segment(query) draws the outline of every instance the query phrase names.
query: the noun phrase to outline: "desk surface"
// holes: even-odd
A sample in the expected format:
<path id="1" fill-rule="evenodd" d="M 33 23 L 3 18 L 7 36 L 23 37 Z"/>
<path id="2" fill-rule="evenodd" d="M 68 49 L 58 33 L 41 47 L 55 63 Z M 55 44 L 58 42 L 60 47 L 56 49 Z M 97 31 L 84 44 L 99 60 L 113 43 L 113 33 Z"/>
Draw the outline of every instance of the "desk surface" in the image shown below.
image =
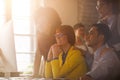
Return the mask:
<path id="1" fill-rule="evenodd" d="M 54 79 L 50 79 L 46 78 L 48 79 L 44 78 L 35 78 L 31 77 L 31 74 L 20 74 L 20 72 L 7 72 L 3 73 L 5 72 L 0 72 L 0 80 L 69 80 L 71 79 L 60 78 Z"/>
<path id="2" fill-rule="evenodd" d="M 6 78 L 4 77 L 0 77 L 0 80 L 67 80 L 69 79 L 62 78 L 52 79 L 40 78 L 36 78 L 24 77 L 12 77 Z"/>

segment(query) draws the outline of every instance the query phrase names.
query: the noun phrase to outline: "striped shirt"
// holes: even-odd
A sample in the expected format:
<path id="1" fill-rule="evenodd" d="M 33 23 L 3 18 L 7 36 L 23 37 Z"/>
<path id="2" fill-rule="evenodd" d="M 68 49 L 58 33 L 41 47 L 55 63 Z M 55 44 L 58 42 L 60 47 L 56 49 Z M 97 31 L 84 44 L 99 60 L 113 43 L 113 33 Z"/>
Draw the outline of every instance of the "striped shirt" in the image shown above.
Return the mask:
<path id="1" fill-rule="evenodd" d="M 93 64 L 91 70 L 86 74 L 89 75 L 96 80 L 116 80 L 114 78 L 119 74 L 120 66 L 120 62 L 117 56 L 116 57 L 116 53 L 112 50 L 108 51 L 104 51 L 106 52 L 102 55 L 101 56 L 101 51 L 106 47 L 104 44 L 103 46 L 97 49 L 94 53 L 94 59 Z"/>

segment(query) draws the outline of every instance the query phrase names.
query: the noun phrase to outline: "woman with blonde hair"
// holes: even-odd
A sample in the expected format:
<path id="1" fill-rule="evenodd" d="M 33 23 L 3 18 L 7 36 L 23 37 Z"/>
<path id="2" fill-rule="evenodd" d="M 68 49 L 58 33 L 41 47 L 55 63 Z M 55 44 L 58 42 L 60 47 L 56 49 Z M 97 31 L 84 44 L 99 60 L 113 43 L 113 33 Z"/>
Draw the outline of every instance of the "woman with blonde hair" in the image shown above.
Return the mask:
<path id="1" fill-rule="evenodd" d="M 62 25 L 56 29 L 55 37 L 56 41 L 56 43 L 52 45 L 49 51 L 46 64 L 45 67 L 45 77 L 48 78 L 66 78 L 72 80 L 76 80 L 81 76 L 82 76 L 87 72 L 87 68 L 84 57 L 79 49 L 74 46 L 75 42 L 75 36 L 74 31 L 72 27 L 68 25 Z"/>

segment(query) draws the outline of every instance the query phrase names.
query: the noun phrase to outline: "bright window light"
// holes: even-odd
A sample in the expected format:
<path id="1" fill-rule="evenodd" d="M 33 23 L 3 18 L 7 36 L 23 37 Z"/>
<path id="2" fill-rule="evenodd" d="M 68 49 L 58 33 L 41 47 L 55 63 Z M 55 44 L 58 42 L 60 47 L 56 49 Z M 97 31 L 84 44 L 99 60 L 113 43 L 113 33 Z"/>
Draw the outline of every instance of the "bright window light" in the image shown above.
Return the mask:
<path id="1" fill-rule="evenodd" d="M 16 16 L 30 16 L 30 6 L 31 2 L 30 4 L 31 0 L 12 0 L 12 14 L 14 19 Z"/>
<path id="2" fill-rule="evenodd" d="M 44 7 L 45 5 L 44 0 L 40 0 L 40 6 Z"/>
<path id="3" fill-rule="evenodd" d="M 33 10 L 32 5 L 34 5 L 30 2 L 35 1 L 37 0 L 12 0 L 12 17 L 14 29 L 15 43 L 16 53 L 17 63 L 18 71 L 27 72 L 25 71 L 29 69 L 26 69 L 33 64 L 35 51 L 36 47 L 36 38 L 35 34 L 36 36 L 35 28 L 31 19 L 32 13 L 32 8 Z M 40 6 L 44 7 L 44 0 L 40 0 Z"/>
<path id="4" fill-rule="evenodd" d="M 0 0 L 0 27 L 2 27 L 5 21 L 5 5 L 4 1 L 6 0 Z"/>
<path id="5" fill-rule="evenodd" d="M 34 35 L 35 33 L 34 28 L 31 23 L 31 0 L 12 0 L 12 17 L 14 29 L 15 39 L 15 43 L 16 53 L 17 63 L 18 71 L 26 72 L 25 71 L 27 70 L 28 66 L 29 66 L 33 63 L 33 59 L 31 59 L 35 57 L 32 57 L 35 50 L 35 45 L 34 47 L 35 43 L 35 35 Z"/>
<path id="6" fill-rule="evenodd" d="M 5 5 L 4 0 L 0 0 L 0 16 L 3 16 L 5 13 Z"/>

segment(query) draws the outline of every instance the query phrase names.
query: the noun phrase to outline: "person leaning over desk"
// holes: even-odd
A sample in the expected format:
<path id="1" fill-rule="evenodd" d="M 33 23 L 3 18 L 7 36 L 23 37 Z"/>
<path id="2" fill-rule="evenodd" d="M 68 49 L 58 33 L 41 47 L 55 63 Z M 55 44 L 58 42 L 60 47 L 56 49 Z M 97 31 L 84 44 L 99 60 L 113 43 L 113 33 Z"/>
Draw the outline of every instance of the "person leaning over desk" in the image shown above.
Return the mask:
<path id="1" fill-rule="evenodd" d="M 58 29 L 57 27 L 55 36 L 56 40 L 56 43 L 51 46 L 48 54 L 47 61 L 45 67 L 45 77 L 48 78 L 66 78 L 72 80 L 76 80 L 81 76 L 82 76 L 87 72 L 87 68 L 84 57 L 83 56 L 80 50 L 74 46 L 75 40 L 75 36 L 74 31 L 72 27 L 68 25 L 62 25 L 59 27 L 58 25 Z"/>
<path id="2" fill-rule="evenodd" d="M 47 54 L 51 45 L 55 43 L 54 34 L 57 27 L 58 26 L 62 24 L 60 23 L 62 23 L 60 18 L 57 12 L 53 8 L 47 7 L 41 7 L 37 9 L 34 15 L 35 27 L 36 25 L 37 33 L 37 47 L 35 55 L 34 66 L 33 73 L 33 77 L 44 77 L 44 69 L 45 65 L 44 64 L 46 60 L 47 56 Z"/>
<path id="3" fill-rule="evenodd" d="M 97 4 L 96 8 L 98 12 L 99 16 L 99 20 L 98 23 L 103 23 L 107 25 L 108 25 L 108 26 L 111 31 L 111 35 L 113 36 L 109 39 L 108 43 L 108 47 L 112 47 L 116 52 L 119 58 L 120 58 L 120 0 L 97 0 Z"/>

